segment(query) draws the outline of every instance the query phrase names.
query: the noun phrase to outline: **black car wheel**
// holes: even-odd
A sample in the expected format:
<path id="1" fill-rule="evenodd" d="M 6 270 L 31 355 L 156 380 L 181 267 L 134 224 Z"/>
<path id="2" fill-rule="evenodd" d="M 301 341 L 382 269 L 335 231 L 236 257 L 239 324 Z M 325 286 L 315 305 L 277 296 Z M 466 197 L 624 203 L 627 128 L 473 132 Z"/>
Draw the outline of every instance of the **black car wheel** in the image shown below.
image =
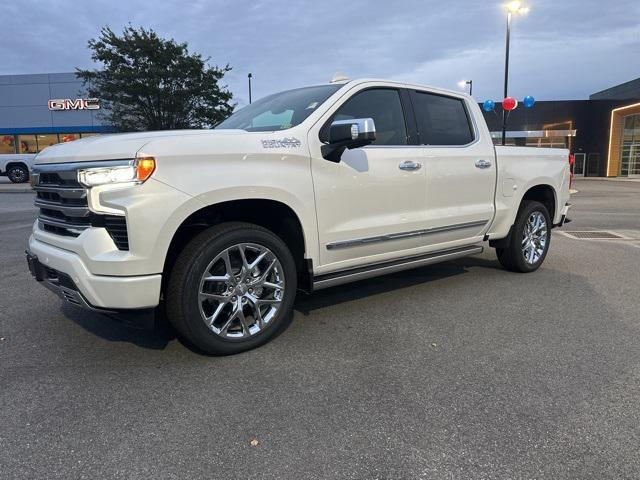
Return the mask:
<path id="1" fill-rule="evenodd" d="M 29 179 L 29 174 L 28 170 L 25 166 L 21 165 L 13 165 L 9 167 L 7 172 L 7 176 L 12 183 L 26 183 Z"/>

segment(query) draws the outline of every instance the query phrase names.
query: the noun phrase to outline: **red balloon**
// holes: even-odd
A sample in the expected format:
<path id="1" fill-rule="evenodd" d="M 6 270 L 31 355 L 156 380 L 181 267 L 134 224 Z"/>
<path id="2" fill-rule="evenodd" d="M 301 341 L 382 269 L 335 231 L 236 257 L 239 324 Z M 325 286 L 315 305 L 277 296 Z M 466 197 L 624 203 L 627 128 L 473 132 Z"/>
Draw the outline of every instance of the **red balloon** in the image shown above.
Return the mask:
<path id="1" fill-rule="evenodd" d="M 517 108 L 518 104 L 518 100 L 512 97 L 506 97 L 503 101 L 502 103 L 503 109 L 507 111 L 511 111 Z"/>

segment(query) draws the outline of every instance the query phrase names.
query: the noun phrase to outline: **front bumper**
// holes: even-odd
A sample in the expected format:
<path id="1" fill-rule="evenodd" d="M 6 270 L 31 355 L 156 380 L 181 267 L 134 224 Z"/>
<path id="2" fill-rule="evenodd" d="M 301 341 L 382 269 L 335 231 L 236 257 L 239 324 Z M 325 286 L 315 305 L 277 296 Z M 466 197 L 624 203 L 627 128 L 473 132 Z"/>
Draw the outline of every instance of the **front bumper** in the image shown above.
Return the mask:
<path id="1" fill-rule="evenodd" d="M 79 256 L 72 252 L 55 247 L 40 241 L 31 236 L 27 253 L 27 259 L 31 273 L 48 288 L 56 293 L 64 300 L 74 305 L 92 310 L 109 311 L 152 308 L 157 306 L 159 302 L 161 285 L 161 274 L 137 276 L 115 276 L 95 275 L 90 272 Z"/>

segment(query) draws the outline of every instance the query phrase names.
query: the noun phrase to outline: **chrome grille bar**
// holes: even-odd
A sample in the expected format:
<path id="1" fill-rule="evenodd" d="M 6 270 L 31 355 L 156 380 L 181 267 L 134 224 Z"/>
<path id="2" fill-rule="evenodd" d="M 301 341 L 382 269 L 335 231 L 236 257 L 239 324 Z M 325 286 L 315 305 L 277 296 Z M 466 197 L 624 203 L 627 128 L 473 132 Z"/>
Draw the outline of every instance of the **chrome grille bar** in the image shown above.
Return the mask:
<path id="1" fill-rule="evenodd" d="M 77 236 L 92 225 L 89 224 L 81 224 L 75 225 L 64 221 L 60 221 L 50 217 L 43 215 L 39 215 L 38 220 L 41 224 L 66 230 L 71 236 Z"/>
<path id="2" fill-rule="evenodd" d="M 72 188 L 57 186 L 53 186 L 37 185 L 37 192 L 52 193 L 58 194 L 62 198 L 86 198 L 86 189 L 82 188 Z"/>
<path id="3" fill-rule="evenodd" d="M 57 202 L 47 201 L 37 199 L 34 203 L 36 207 L 54 210 L 61 212 L 64 215 L 68 217 L 85 217 L 89 216 L 89 211 L 88 207 L 84 206 L 65 205 Z"/>

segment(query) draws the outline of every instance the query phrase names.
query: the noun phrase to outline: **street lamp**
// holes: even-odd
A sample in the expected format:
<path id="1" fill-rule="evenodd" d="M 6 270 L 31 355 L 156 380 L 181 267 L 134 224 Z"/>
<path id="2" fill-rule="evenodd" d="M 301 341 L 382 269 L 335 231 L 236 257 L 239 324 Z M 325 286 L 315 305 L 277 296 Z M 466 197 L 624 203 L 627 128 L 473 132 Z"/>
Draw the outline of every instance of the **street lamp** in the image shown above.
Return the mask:
<path id="1" fill-rule="evenodd" d="M 466 85 L 469 85 L 469 93 L 470 97 L 472 95 L 473 81 L 471 80 L 463 80 L 459 82 L 458 83 L 458 84 L 461 89 L 465 89 Z"/>
<path id="2" fill-rule="evenodd" d="M 528 13 L 530 9 L 522 1 L 514 0 L 506 5 L 507 11 L 507 20 L 506 43 L 505 66 L 504 91 L 504 98 L 508 97 L 508 83 L 509 63 L 510 41 L 512 19 L 514 14 L 524 15 Z M 502 141 L 502 145 L 505 145 L 506 141 L 506 132 L 507 112 L 503 109 Z"/>
<path id="3" fill-rule="evenodd" d="M 249 73 L 248 76 L 248 84 L 249 100 L 249 104 L 253 103 L 252 102 L 252 87 L 251 85 L 252 73 Z"/>

